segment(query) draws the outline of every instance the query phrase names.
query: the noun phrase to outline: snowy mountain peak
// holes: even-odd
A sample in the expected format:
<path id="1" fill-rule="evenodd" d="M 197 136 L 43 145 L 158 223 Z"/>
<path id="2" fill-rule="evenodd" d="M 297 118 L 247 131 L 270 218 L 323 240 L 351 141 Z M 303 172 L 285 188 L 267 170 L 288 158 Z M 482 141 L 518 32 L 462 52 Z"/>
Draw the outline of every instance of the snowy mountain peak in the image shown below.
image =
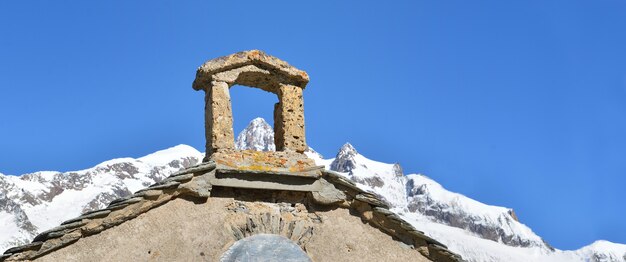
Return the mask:
<path id="1" fill-rule="evenodd" d="M 262 118 L 254 118 L 248 125 L 245 129 L 240 132 L 236 139 L 235 144 L 236 149 L 243 150 L 268 151 L 275 151 L 274 136 L 274 132 L 272 127 Z"/>
<path id="2" fill-rule="evenodd" d="M 182 144 L 165 149 L 160 150 L 142 157 L 136 159 L 131 157 L 117 158 L 105 161 L 95 166 L 104 168 L 110 166 L 118 165 L 122 163 L 128 163 L 136 161 L 139 161 L 149 165 L 158 166 L 165 165 L 169 164 L 172 160 L 177 159 L 188 157 L 200 157 L 204 154 L 194 148 L 188 145 Z"/>
<path id="3" fill-rule="evenodd" d="M 356 168 L 357 166 L 355 158 L 358 156 L 358 153 L 354 147 L 350 143 L 346 143 L 341 147 L 334 160 L 331 164 L 330 169 L 339 172 L 349 172 Z"/>
<path id="4" fill-rule="evenodd" d="M 48 171 L 36 172 L 19 176 L 10 176 L 0 175 L 0 251 L 9 247 L 27 243 L 38 233 L 56 226 L 64 220 L 92 210 L 104 208 L 111 200 L 129 195 L 138 190 L 160 181 L 172 173 L 199 163 L 203 157 L 202 153 L 187 145 L 179 145 L 138 158 L 119 158 L 103 162 L 94 167 L 82 170 L 65 172 Z"/>
<path id="5" fill-rule="evenodd" d="M 622 244 L 614 243 L 604 240 L 597 240 L 597 241 L 576 251 L 577 255 L 581 257 L 585 257 L 592 258 L 591 261 L 626 261 L 626 245 Z"/>
<path id="6" fill-rule="evenodd" d="M 349 143 L 345 143 L 340 149 L 337 155 L 337 158 L 342 157 L 352 156 L 356 156 L 358 153 L 356 149 Z"/>
<path id="7" fill-rule="evenodd" d="M 248 127 L 253 126 L 265 126 L 269 128 L 270 128 L 270 126 L 266 121 L 265 119 L 261 117 L 258 117 L 254 119 L 249 123 Z"/>
<path id="8" fill-rule="evenodd" d="M 626 244 L 621 244 L 615 243 L 605 240 L 598 240 L 593 243 L 589 245 L 582 248 L 583 249 L 605 250 L 621 250 L 621 252 L 626 254 Z"/>

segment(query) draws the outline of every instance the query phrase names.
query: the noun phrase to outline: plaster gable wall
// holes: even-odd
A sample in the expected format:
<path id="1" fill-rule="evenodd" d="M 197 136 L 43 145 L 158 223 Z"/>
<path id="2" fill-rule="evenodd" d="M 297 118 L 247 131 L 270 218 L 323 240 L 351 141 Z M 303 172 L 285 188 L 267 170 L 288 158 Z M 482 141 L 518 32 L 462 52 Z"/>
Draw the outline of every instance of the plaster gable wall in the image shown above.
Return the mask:
<path id="1" fill-rule="evenodd" d="M 285 207 L 272 203 L 237 201 L 231 198 L 209 198 L 204 202 L 195 202 L 178 198 L 122 224 L 95 235 L 83 238 L 71 245 L 41 257 L 35 261 L 218 261 L 221 256 L 238 238 L 232 228 L 244 228 L 244 236 L 259 233 L 275 233 L 286 236 L 301 246 L 313 261 L 429 261 L 418 252 L 403 245 L 377 229 L 362 222 L 360 218 L 350 215 L 348 209 L 337 209 L 321 212 L 309 213 L 302 204 L 285 204 L 294 210 L 285 213 Z M 264 222 L 264 217 L 271 217 L 276 215 L 281 216 L 285 221 L 286 227 L 273 229 Z"/>

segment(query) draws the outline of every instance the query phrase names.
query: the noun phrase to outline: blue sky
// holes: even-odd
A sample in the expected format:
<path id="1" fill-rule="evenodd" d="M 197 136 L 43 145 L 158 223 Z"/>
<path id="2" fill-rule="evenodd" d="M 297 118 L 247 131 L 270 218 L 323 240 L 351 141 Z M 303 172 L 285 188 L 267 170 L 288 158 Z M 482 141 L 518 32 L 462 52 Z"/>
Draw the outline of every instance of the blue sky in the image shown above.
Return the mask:
<path id="1" fill-rule="evenodd" d="M 558 249 L 575 249 L 599 239 L 626 243 L 626 196 L 626 14 L 626 1 L 601 1 L 432 1 L 328 3 L 260 2 L 214 3 L 199 1 L 108 1 L 99 3 L 34 1 L 0 1 L 0 172 L 14 175 L 42 170 L 76 171 L 115 157 L 137 157 L 178 144 L 188 144 L 203 151 L 203 94 L 191 88 L 196 68 L 206 60 L 243 50 L 261 49 L 307 71 L 312 79 L 304 93 L 308 144 L 329 158 L 348 140 L 363 154 L 378 161 L 399 162 L 407 173 L 424 173 L 450 189 L 489 204 L 513 207 L 521 220 Z M 232 94 L 236 133 L 257 115 L 271 120 L 274 96 L 256 89 L 233 87 Z"/>

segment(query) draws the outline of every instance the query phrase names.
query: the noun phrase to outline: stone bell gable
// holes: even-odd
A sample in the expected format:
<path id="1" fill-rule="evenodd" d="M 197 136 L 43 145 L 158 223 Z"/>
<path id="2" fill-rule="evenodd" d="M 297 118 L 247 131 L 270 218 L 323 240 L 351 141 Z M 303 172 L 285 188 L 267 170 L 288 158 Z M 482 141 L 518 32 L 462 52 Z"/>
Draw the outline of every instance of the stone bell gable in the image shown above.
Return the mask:
<path id="1" fill-rule="evenodd" d="M 234 150 L 234 138 L 232 112 L 229 90 L 233 85 L 242 85 L 261 89 L 277 95 L 279 102 L 274 105 L 274 119 L 275 143 L 277 151 L 290 151 L 302 153 L 307 149 L 305 134 L 303 99 L 302 92 L 309 80 L 308 74 L 279 59 L 258 50 L 251 50 L 237 53 L 208 61 L 198 68 L 193 85 L 194 90 L 205 90 L 205 103 L 206 150 L 208 158 L 213 154 L 219 152 L 228 152 Z"/>
<path id="2" fill-rule="evenodd" d="M 342 174 L 318 166 L 302 152 L 306 149 L 302 97 L 302 90 L 308 81 L 308 75 L 280 60 L 258 51 L 253 50 L 211 60 L 199 68 L 193 89 L 206 91 L 207 158 L 202 163 L 179 171 L 159 182 L 125 197 L 111 202 L 106 208 L 89 212 L 63 222 L 59 226 L 41 233 L 29 244 L 8 249 L 0 258 L 0 262 L 25 260 L 48 261 L 334 261 L 460 261 L 461 257 L 449 251 L 446 246 L 417 229 L 391 210 L 390 206 L 378 196 L 360 188 Z M 275 107 L 275 130 L 282 135 L 276 139 L 278 152 L 261 152 L 245 150 L 235 150 L 233 146 L 232 119 L 228 89 L 235 84 L 253 86 L 278 94 L 279 102 Z"/>

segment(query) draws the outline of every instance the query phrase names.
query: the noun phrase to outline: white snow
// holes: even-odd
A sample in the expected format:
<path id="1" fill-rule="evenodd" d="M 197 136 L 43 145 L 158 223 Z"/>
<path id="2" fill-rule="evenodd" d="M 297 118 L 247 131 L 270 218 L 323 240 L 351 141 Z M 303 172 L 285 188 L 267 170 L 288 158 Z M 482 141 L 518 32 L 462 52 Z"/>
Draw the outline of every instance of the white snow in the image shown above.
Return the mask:
<path id="1" fill-rule="evenodd" d="M 304 152 L 305 155 L 311 159 L 317 164 L 315 165 L 322 165 L 326 167 L 327 169 L 331 166 L 330 165 L 334 159 L 324 159 L 323 156 L 311 148 L 309 147 L 307 151 Z"/>
<path id="2" fill-rule="evenodd" d="M 24 211 L 32 222 L 39 230 L 46 230 L 56 226 L 66 219 L 80 215 L 85 205 L 95 198 L 100 193 L 111 190 L 111 186 L 119 182 L 119 180 L 111 174 L 104 173 L 94 177 L 92 185 L 80 191 L 74 190 L 65 190 L 60 194 L 55 197 L 49 202 L 45 202 L 42 204 L 33 206 L 29 204 L 23 205 Z"/>
<path id="3" fill-rule="evenodd" d="M 131 162 L 135 161 L 135 159 L 128 157 L 124 158 L 118 158 L 109 160 L 102 162 L 95 166 L 96 167 L 104 167 L 111 166 L 116 164 L 123 163 Z M 87 171 L 92 169 L 94 168 L 91 168 L 87 170 L 83 170 L 75 171 L 76 172 L 82 172 Z"/>
<path id="4" fill-rule="evenodd" d="M 26 191 L 32 194 L 40 194 L 47 191 L 48 186 L 47 188 L 47 183 L 42 183 L 38 181 L 33 181 L 24 179 L 20 179 L 23 177 L 15 176 L 7 176 L 6 179 L 12 183 L 18 188 L 19 188 L 23 191 Z M 13 193 L 15 192 L 10 192 Z"/>
<path id="5" fill-rule="evenodd" d="M 428 235 L 447 245 L 450 250 L 458 254 L 462 254 L 463 258 L 469 261 L 494 262 L 504 261 L 517 262 L 535 261 L 540 262 L 575 262 L 598 261 L 626 261 L 626 245 L 612 243 L 607 241 L 597 241 L 590 245 L 574 251 L 564 251 L 560 250 L 550 251 L 546 249 L 538 247 L 531 247 L 525 248 L 508 246 L 501 243 L 480 238 L 472 234 L 465 230 L 436 223 L 425 217 L 417 213 L 405 213 L 398 210 L 393 210 L 399 213 L 406 220 L 419 229 L 424 231 Z M 593 260 L 594 255 L 600 257 L 605 256 L 604 259 Z"/>
<path id="6" fill-rule="evenodd" d="M 59 175 L 60 173 L 56 171 L 40 171 L 35 173 L 38 174 L 40 178 L 44 179 L 46 181 L 52 181 L 56 175 Z"/>
<path id="7" fill-rule="evenodd" d="M 86 204 L 100 193 L 103 191 L 99 190 L 95 190 L 91 187 L 81 191 L 71 190 L 67 190 L 54 198 L 51 202 L 47 202 L 39 205 L 33 206 L 25 205 L 24 210 L 32 223 L 41 231 L 47 230 L 59 225 L 63 221 L 76 216 L 80 215 L 84 205 Z"/>
<path id="8" fill-rule="evenodd" d="M 471 261 L 509 261 L 513 262 L 538 261 L 554 261 L 547 258 L 548 253 L 544 249 L 538 248 L 522 248 L 509 246 L 493 241 L 480 238 L 465 230 L 445 225 L 431 221 L 430 219 L 418 213 L 404 213 L 396 209 L 392 211 L 399 212 L 402 217 L 418 229 L 424 231 L 426 234 L 448 246 L 451 251 L 462 255 L 464 259 Z"/>
<path id="9" fill-rule="evenodd" d="M 171 161 L 185 157 L 191 156 L 202 159 L 202 153 L 190 146 L 181 144 L 176 146 L 163 150 L 158 151 L 154 153 L 138 158 L 139 161 L 149 164 L 153 166 L 164 166 L 170 163 Z"/>
<path id="10" fill-rule="evenodd" d="M 495 224 L 499 225 L 507 234 L 520 236 L 521 238 L 530 240 L 540 244 L 543 240 L 533 232 L 530 228 L 523 224 L 512 220 L 512 218 L 508 212 L 510 209 L 503 207 L 488 205 L 477 201 L 460 194 L 448 191 L 435 181 L 423 175 L 415 174 L 406 175 L 407 180 L 412 180 L 414 187 L 421 187 L 421 189 L 427 191 L 426 195 L 440 203 L 444 204 L 452 209 L 451 212 L 463 212 L 469 215 L 480 219 L 475 220 L 476 223 Z"/>
<path id="11" fill-rule="evenodd" d="M 3 243 L 8 241 L 11 239 L 19 236 L 20 231 L 16 224 L 15 224 L 13 220 L 14 218 L 13 214 L 8 213 L 3 211 L 0 211 L 0 225 L 2 225 L 0 228 L 0 243 Z"/>
<path id="12" fill-rule="evenodd" d="M 126 179 L 122 181 L 126 187 L 127 187 L 130 192 L 135 192 L 143 188 L 145 188 L 142 181 L 138 179 Z"/>

